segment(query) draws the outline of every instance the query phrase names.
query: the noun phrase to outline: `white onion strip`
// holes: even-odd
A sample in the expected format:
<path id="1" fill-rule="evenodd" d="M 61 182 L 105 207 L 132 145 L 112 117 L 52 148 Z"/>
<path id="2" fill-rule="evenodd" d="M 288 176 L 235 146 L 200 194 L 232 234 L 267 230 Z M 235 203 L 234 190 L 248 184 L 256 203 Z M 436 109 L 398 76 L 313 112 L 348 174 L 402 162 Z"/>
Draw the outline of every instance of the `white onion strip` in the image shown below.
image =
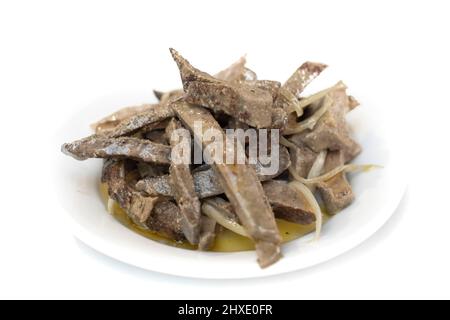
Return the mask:
<path id="1" fill-rule="evenodd" d="M 307 179 L 315 178 L 319 176 L 320 176 L 321 173 L 324 167 L 325 162 L 327 155 L 327 150 L 322 150 L 318 155 L 315 160 L 308 174 Z"/>
<path id="2" fill-rule="evenodd" d="M 303 109 L 307 106 L 324 97 L 330 92 L 334 90 L 345 89 L 348 87 L 341 81 L 340 81 L 333 86 L 318 92 L 299 101 L 299 108 Z"/>
<path id="3" fill-rule="evenodd" d="M 315 160 L 307 176 L 307 179 L 311 179 L 320 176 L 321 173 L 324 167 L 326 158 L 328 153 L 327 150 L 322 150 L 318 155 Z M 315 185 L 308 185 L 309 189 L 313 192 L 314 192 L 316 188 Z"/>
<path id="4" fill-rule="evenodd" d="M 287 127 L 283 132 L 284 135 L 289 135 L 293 134 L 300 133 L 308 129 L 312 130 L 315 126 L 317 123 L 328 110 L 333 102 L 331 98 L 327 95 L 326 95 L 323 102 L 321 107 L 310 117 L 298 123 L 291 127 Z"/>
<path id="5" fill-rule="evenodd" d="M 320 176 L 310 179 L 306 179 L 298 175 L 292 167 L 287 168 L 289 171 L 296 180 L 304 184 L 315 184 L 320 182 L 329 180 L 341 172 L 368 171 L 375 168 L 381 168 L 381 166 L 370 164 L 359 165 L 357 164 L 349 164 L 340 166 Z"/>
<path id="6" fill-rule="evenodd" d="M 108 213 L 111 213 L 109 214 L 114 215 L 114 213 L 115 201 L 113 199 L 109 198 L 108 197 L 107 205 L 107 209 Z"/>
<path id="7" fill-rule="evenodd" d="M 315 226 L 315 241 L 319 240 L 321 232 L 322 226 L 322 213 L 319 205 L 314 195 L 308 187 L 300 182 L 296 181 L 294 181 L 289 183 L 289 186 L 304 195 L 304 196 L 313 209 L 314 214 L 316 218 Z"/>
<path id="8" fill-rule="evenodd" d="M 291 148 L 295 149 L 298 148 L 297 145 L 296 145 L 292 142 L 286 139 L 285 137 L 281 136 L 280 135 L 279 142 L 280 144 L 284 146 L 293 149 Z"/>
<path id="9" fill-rule="evenodd" d="M 281 87 L 278 93 L 281 96 L 290 103 L 289 105 L 289 109 L 286 111 L 289 113 L 295 112 L 297 117 L 301 117 L 302 116 L 304 112 L 302 107 L 300 107 L 299 102 L 299 101 L 296 96 L 289 91 L 282 87 Z"/>
<path id="10" fill-rule="evenodd" d="M 228 229 L 240 235 L 245 237 L 249 237 L 248 233 L 246 231 L 243 226 L 237 223 L 237 222 L 230 219 L 220 212 L 219 208 L 218 210 L 214 205 L 208 203 L 208 200 L 205 200 L 202 206 L 202 212 L 209 217 L 214 220 L 219 224 L 227 229 Z"/>

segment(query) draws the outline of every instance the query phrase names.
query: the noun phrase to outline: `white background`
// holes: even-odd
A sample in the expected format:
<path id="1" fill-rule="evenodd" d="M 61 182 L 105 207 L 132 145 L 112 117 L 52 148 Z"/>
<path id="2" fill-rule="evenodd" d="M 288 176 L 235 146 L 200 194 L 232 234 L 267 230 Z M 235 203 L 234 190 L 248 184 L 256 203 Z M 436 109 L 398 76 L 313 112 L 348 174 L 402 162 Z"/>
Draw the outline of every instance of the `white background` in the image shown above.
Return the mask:
<path id="1" fill-rule="evenodd" d="M 449 19 L 450 8 L 445 1 L 313 1 L 306 3 L 298 1 L 242 1 L 1 1 L 0 6 L 0 105 L 1 169 L 0 184 L 1 204 L 0 237 L 0 298 L 195 298 L 248 298 L 450 298 L 450 268 L 449 151 L 449 78 L 450 74 Z M 263 78 L 283 80 L 304 60 L 322 61 L 333 67 L 362 102 L 368 97 L 382 108 L 388 108 L 397 125 L 396 139 L 401 139 L 410 161 L 404 165 L 411 172 L 408 190 L 393 218 L 367 242 L 341 257 L 307 270 L 266 279 L 243 281 L 206 281 L 180 278 L 151 273 L 115 261 L 93 251 L 75 239 L 67 229 L 52 183 L 53 159 L 59 155 L 59 145 L 54 144 L 54 136 L 59 127 L 72 113 L 101 96 L 136 90 L 167 89 L 179 86 L 178 70 L 169 56 L 168 47 L 174 47 L 201 68 L 213 72 L 222 68 L 244 53 L 248 54 L 249 65 Z"/>

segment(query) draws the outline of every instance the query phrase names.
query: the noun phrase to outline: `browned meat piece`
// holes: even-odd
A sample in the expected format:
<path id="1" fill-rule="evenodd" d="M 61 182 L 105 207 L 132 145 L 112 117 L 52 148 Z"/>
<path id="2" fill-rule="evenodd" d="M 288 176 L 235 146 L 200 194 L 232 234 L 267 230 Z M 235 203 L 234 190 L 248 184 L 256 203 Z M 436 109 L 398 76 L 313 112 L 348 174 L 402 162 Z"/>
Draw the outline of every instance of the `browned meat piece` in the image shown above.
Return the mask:
<path id="1" fill-rule="evenodd" d="M 171 102 L 172 102 L 184 96 L 184 91 L 181 89 L 177 89 L 170 91 L 163 94 L 161 98 L 160 103 L 163 106 L 169 106 Z"/>
<path id="2" fill-rule="evenodd" d="M 256 88 L 252 89 L 242 86 L 237 86 L 233 87 L 230 85 L 211 82 L 194 81 L 196 82 L 190 82 L 187 86 L 186 92 L 188 96 L 185 101 L 206 106 L 215 111 L 221 110 L 227 114 L 235 116 L 239 120 L 252 126 L 258 128 L 267 128 L 272 126 L 272 96 L 269 92 Z"/>
<path id="3" fill-rule="evenodd" d="M 273 100 L 274 102 L 278 95 L 279 90 L 281 86 L 281 83 L 277 81 L 267 80 L 256 80 L 252 81 L 246 81 L 241 83 L 242 85 L 247 86 L 251 89 L 256 87 L 257 88 L 261 89 L 270 93 L 272 97 L 272 102 Z"/>
<path id="4" fill-rule="evenodd" d="M 248 125 L 233 118 L 231 118 L 228 122 L 228 123 L 225 129 L 241 129 L 245 130 L 249 129 L 249 127 Z"/>
<path id="5" fill-rule="evenodd" d="M 148 131 L 145 135 L 145 138 L 159 144 L 167 145 L 168 143 L 167 135 L 166 135 L 165 131 L 161 130 L 153 130 L 149 132 Z"/>
<path id="6" fill-rule="evenodd" d="M 136 189 L 138 190 L 154 196 L 158 195 L 168 197 L 174 197 L 174 192 L 171 185 L 170 180 L 170 175 L 162 175 L 164 176 L 147 177 L 139 181 L 136 185 Z M 195 174 L 194 177 L 195 180 Z"/>
<path id="7" fill-rule="evenodd" d="M 182 217 L 182 229 L 187 240 L 192 244 L 198 244 L 201 224 L 201 215 L 200 202 L 195 191 L 193 178 L 190 172 L 190 168 L 188 164 L 172 162 L 169 170 L 170 172 L 170 184 L 174 193 L 174 197 L 181 211 Z M 177 120 L 173 119 L 165 130 L 169 138 L 171 147 L 173 148 L 179 144 L 187 142 L 186 148 L 191 148 L 190 139 L 190 132 L 182 128 L 181 124 Z M 183 155 L 179 155 L 181 159 Z M 184 132 L 179 131 L 184 130 Z"/>
<path id="8" fill-rule="evenodd" d="M 162 98 L 164 94 L 164 92 L 157 90 L 153 90 L 153 92 L 154 96 L 159 100 L 157 101 L 161 101 Z"/>
<path id="9" fill-rule="evenodd" d="M 347 163 L 351 161 L 361 153 L 362 149 L 361 145 L 354 140 L 352 139 L 351 138 L 348 142 L 348 144 L 347 148 L 343 148 L 342 150 L 344 155 L 344 162 Z"/>
<path id="10" fill-rule="evenodd" d="M 240 59 L 231 65 L 227 68 L 221 71 L 214 75 L 215 78 L 221 80 L 231 82 L 248 80 L 248 74 L 247 70 L 248 70 L 245 66 L 246 62 L 246 58 L 245 57 L 241 57 Z"/>
<path id="11" fill-rule="evenodd" d="M 240 59 L 225 69 L 215 74 L 214 78 L 230 82 L 234 82 L 253 81 L 257 80 L 257 76 L 255 72 L 245 67 L 246 61 L 246 57 L 241 57 Z"/>
<path id="12" fill-rule="evenodd" d="M 193 174 L 194 173 L 204 171 L 211 169 L 211 166 L 208 164 L 202 164 L 197 166 L 191 170 Z"/>
<path id="13" fill-rule="evenodd" d="M 258 176 L 260 181 L 266 181 L 277 177 L 287 170 L 291 163 L 289 152 L 287 148 L 283 146 L 279 145 L 279 156 L 278 160 L 279 160 L 278 168 L 277 172 L 272 175 L 268 175 L 264 174 L 264 169 L 263 171 L 264 166 L 259 162 L 257 162 L 254 166 L 256 172 Z"/>
<path id="14" fill-rule="evenodd" d="M 274 216 L 255 171 L 250 165 L 231 165 L 214 162 L 212 166 L 216 173 L 217 177 L 233 207 L 250 236 L 254 240 L 259 263 L 261 267 L 266 267 L 276 262 L 281 256 L 280 248 L 281 238 L 275 221 Z M 201 121 L 203 125 L 203 130 L 215 130 L 222 133 L 221 127 L 206 109 L 196 106 L 189 105 L 180 101 L 172 106 L 180 120 L 192 131 L 194 135 L 200 134 L 194 130 L 194 122 Z M 203 139 L 203 132 L 198 136 L 194 136 L 198 141 L 202 141 L 205 149 L 212 142 Z M 213 161 L 215 157 L 211 157 Z"/>
<path id="15" fill-rule="evenodd" d="M 310 224 L 316 221 L 313 210 L 304 196 L 289 187 L 287 182 L 274 180 L 263 183 L 263 189 L 271 205 L 276 217 L 281 219 L 300 224 Z"/>
<path id="16" fill-rule="evenodd" d="M 326 181 L 317 184 L 317 188 L 321 195 L 328 212 L 331 214 L 335 214 L 352 203 L 354 199 L 354 195 L 351 186 L 347 180 L 345 172 L 342 172 L 334 177 Z M 330 171 L 339 166 L 344 165 L 344 155 L 343 151 L 332 151 L 328 152 L 323 171 L 325 173 Z"/>
<path id="17" fill-rule="evenodd" d="M 277 218 L 305 225 L 313 223 L 316 219 L 312 209 L 306 199 L 300 194 L 288 186 L 288 182 L 272 180 L 274 181 L 263 182 L 263 188 Z M 208 203 L 213 204 L 228 219 L 237 223 L 241 223 L 239 219 L 230 203 L 218 197 L 208 199 Z"/>
<path id="18" fill-rule="evenodd" d="M 349 161 L 358 155 L 362 148 L 351 138 L 349 128 L 345 120 L 346 113 L 350 110 L 348 97 L 345 92 L 345 90 L 334 90 L 330 95 L 333 101 L 333 102 L 328 112 L 326 112 L 318 122 L 313 130 L 307 130 L 304 132 L 294 135 L 296 140 L 297 139 L 302 142 L 311 149 L 316 152 L 327 149 L 334 150 L 343 150 L 345 162 Z"/>
<path id="19" fill-rule="evenodd" d="M 207 170 L 200 171 L 194 174 L 194 184 L 195 190 L 199 198 L 203 199 L 209 197 L 221 194 L 224 192 L 222 187 L 220 183 L 217 178 L 215 171 L 211 168 Z"/>
<path id="20" fill-rule="evenodd" d="M 181 212 L 177 205 L 172 202 L 168 201 L 164 201 L 156 203 L 152 212 L 152 213 L 146 222 L 146 225 L 149 229 L 176 241 L 184 241 L 185 238 L 182 227 L 182 217 Z"/>
<path id="21" fill-rule="evenodd" d="M 287 113 L 283 108 L 279 108 L 277 107 L 272 109 L 272 128 L 276 129 L 280 129 L 282 131 L 286 128 L 288 123 L 288 118 Z"/>
<path id="22" fill-rule="evenodd" d="M 156 177 L 164 175 L 168 173 L 168 166 L 166 165 L 158 165 L 150 164 L 142 162 L 138 162 L 136 165 L 140 178 L 152 177 Z"/>
<path id="23" fill-rule="evenodd" d="M 350 111 L 359 106 L 360 105 L 359 101 L 355 100 L 357 99 L 350 95 L 348 96 L 349 110 Z"/>
<path id="24" fill-rule="evenodd" d="M 173 110 L 165 104 L 160 103 L 155 105 L 151 108 L 142 113 L 140 113 L 129 118 L 120 123 L 116 128 L 107 134 L 109 138 L 115 138 L 123 136 L 132 134 L 140 129 L 157 122 L 170 118 L 174 116 Z"/>
<path id="25" fill-rule="evenodd" d="M 299 116 L 303 113 L 303 109 L 299 105 L 300 94 L 303 92 L 304 88 L 326 68 L 326 65 L 318 63 L 307 62 L 300 66 L 279 90 L 278 94 L 275 101 L 275 106 L 282 108 L 288 112 L 296 111 L 297 115 Z"/>
<path id="26" fill-rule="evenodd" d="M 215 171 L 211 168 L 201 170 L 193 173 L 194 186 L 196 194 L 201 199 L 218 195 L 223 193 L 224 191 L 217 177 Z M 150 195 L 158 196 L 174 197 L 175 191 L 171 185 L 169 175 L 145 178 L 138 182 L 136 186 L 137 190 L 142 191 Z M 285 171 L 290 165 L 289 154 L 286 148 L 280 145 L 279 169 L 276 175 L 262 175 L 261 172 L 262 171 L 260 162 L 255 167 L 256 172 L 260 181 L 266 181 L 279 175 Z"/>
<path id="27" fill-rule="evenodd" d="M 158 198 L 154 197 L 143 197 L 140 193 L 133 190 L 126 182 L 126 173 L 124 160 L 109 160 L 105 162 L 102 174 L 102 181 L 108 185 L 108 192 L 110 197 L 114 200 L 118 202 L 119 206 L 125 210 L 130 218 L 137 224 L 144 227 L 147 220 Z"/>
<path id="28" fill-rule="evenodd" d="M 289 139 L 292 143 L 296 145 L 296 148 L 292 147 L 290 149 L 290 155 L 291 159 L 292 167 L 297 173 L 300 177 L 306 178 L 318 154 L 303 144 L 300 140 L 296 134 Z"/>
<path id="29" fill-rule="evenodd" d="M 226 81 L 230 82 L 253 81 L 257 80 L 256 74 L 251 70 L 245 67 L 246 61 L 246 57 L 241 57 L 239 60 L 232 64 L 230 66 L 214 75 L 215 78 Z M 174 90 L 166 93 L 158 90 L 153 90 L 154 95 L 159 101 L 164 102 L 164 98 L 169 98 L 174 95 L 184 91 L 180 90 Z"/>
<path id="30" fill-rule="evenodd" d="M 148 125 L 137 131 L 136 133 L 142 133 L 144 137 L 147 134 L 151 133 L 152 131 L 159 130 L 164 130 L 167 126 L 171 118 L 169 118 L 164 120 L 155 122 Z"/>
<path id="31" fill-rule="evenodd" d="M 297 99 L 301 99 L 301 94 L 307 85 L 319 75 L 327 66 L 327 65 L 320 63 L 309 62 L 305 62 L 296 70 L 286 82 L 283 86 L 284 88 L 294 95 Z"/>
<path id="32" fill-rule="evenodd" d="M 231 65 L 227 68 L 221 71 L 214 75 L 214 78 L 225 81 L 230 82 L 257 81 L 257 76 L 255 72 L 245 67 L 246 61 L 246 57 L 241 57 L 240 59 Z"/>
<path id="33" fill-rule="evenodd" d="M 201 105 L 216 111 L 222 111 L 231 116 L 235 117 L 240 121 L 257 128 L 268 128 L 272 127 L 272 112 L 273 100 L 272 95 L 269 91 L 261 89 L 256 86 L 246 85 L 224 81 L 215 78 L 210 75 L 195 68 L 175 50 L 171 49 L 172 55 L 179 68 L 184 90 L 186 94 L 186 101 L 190 103 Z"/>
<path id="34" fill-rule="evenodd" d="M 117 162 L 117 160 L 111 159 L 105 159 L 103 162 L 102 170 L 101 175 L 101 182 L 103 183 L 107 183 L 110 178 L 111 172 L 110 165 L 111 167 L 113 163 Z"/>
<path id="35" fill-rule="evenodd" d="M 155 104 L 144 104 L 139 106 L 126 107 L 119 110 L 91 125 L 91 128 L 98 134 L 106 134 L 110 132 L 116 128 L 121 122 L 143 112 L 145 112 L 154 108 L 155 108 Z"/>
<path id="36" fill-rule="evenodd" d="M 214 243 L 216 235 L 216 229 L 217 225 L 216 221 L 206 216 L 202 216 L 201 219 L 201 228 L 199 241 L 198 246 L 199 250 L 204 251 L 206 251 L 210 249 Z"/>
<path id="37" fill-rule="evenodd" d="M 223 189 L 217 179 L 216 174 L 213 169 L 209 169 L 195 172 L 193 176 L 195 192 L 200 199 L 217 195 L 218 195 L 223 193 Z M 135 185 L 137 189 L 151 195 L 157 195 L 169 197 L 174 197 L 175 193 L 173 186 L 170 182 L 170 178 L 167 174 L 163 176 L 144 178 Z"/>
<path id="38" fill-rule="evenodd" d="M 140 161 L 158 164 L 170 164 L 170 157 L 171 147 L 154 143 L 148 140 L 124 137 L 118 138 L 108 138 L 96 135 L 91 136 L 71 143 L 67 143 L 62 146 L 62 152 L 78 160 L 85 160 L 91 158 L 128 158 Z"/>

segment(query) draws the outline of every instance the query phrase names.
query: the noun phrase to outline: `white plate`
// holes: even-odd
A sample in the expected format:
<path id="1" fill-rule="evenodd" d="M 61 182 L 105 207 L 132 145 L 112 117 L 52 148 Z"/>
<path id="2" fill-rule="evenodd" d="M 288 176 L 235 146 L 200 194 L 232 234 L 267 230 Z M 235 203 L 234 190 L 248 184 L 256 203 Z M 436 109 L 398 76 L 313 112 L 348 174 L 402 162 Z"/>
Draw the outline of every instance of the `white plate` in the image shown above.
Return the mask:
<path id="1" fill-rule="evenodd" d="M 331 259 L 355 247 L 375 233 L 389 218 L 396 208 L 405 190 L 406 182 L 399 157 L 387 129 L 381 126 L 383 118 L 379 112 L 369 112 L 375 108 L 365 102 L 363 107 L 352 111 L 348 118 L 354 130 L 356 138 L 363 146 L 363 152 L 354 163 L 377 163 L 385 168 L 365 173 L 354 174 L 350 176 L 356 199 L 352 205 L 331 219 L 324 227 L 321 240 L 312 244 L 310 235 L 284 245 L 282 249 L 284 257 L 276 264 L 262 271 L 256 262 L 255 252 L 223 253 L 198 252 L 171 247 L 145 238 L 127 229 L 107 213 L 99 196 L 98 187 L 102 160 L 89 160 L 80 162 L 61 154 L 58 159 L 55 178 L 61 204 L 67 213 L 75 236 L 96 250 L 123 262 L 152 271 L 181 276 L 216 279 L 231 279 L 261 277 L 279 274 L 310 267 Z M 123 106 L 155 101 L 151 94 L 142 92 L 118 95 L 105 98 L 80 111 L 67 122 L 57 136 L 57 142 L 61 143 L 77 139 L 89 134 L 89 123 Z"/>

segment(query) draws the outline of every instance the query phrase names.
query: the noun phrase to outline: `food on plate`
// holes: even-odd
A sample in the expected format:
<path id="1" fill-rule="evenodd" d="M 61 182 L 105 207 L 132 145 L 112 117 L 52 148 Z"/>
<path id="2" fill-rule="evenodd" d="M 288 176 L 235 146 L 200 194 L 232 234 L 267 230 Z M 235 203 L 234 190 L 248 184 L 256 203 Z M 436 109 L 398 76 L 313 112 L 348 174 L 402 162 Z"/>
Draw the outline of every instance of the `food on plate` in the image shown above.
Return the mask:
<path id="1" fill-rule="evenodd" d="M 242 57 L 227 68 L 214 75 L 199 70 L 175 50 L 169 50 L 179 70 L 182 88 L 166 92 L 153 90 L 158 103 L 126 107 L 92 124 L 93 135 L 61 146 L 64 153 L 78 160 L 93 158 L 104 158 L 101 182 L 109 212 L 132 229 L 151 238 L 181 247 L 206 251 L 235 251 L 241 249 L 255 249 L 259 266 L 266 268 L 282 258 L 282 244 L 315 230 L 318 239 L 322 223 L 351 204 L 356 197 L 346 174 L 351 171 L 367 170 L 374 166 L 351 164 L 363 148 L 353 139 L 345 115 L 359 105 L 358 101 L 347 93 L 347 88 L 341 80 L 333 86 L 309 96 L 303 94 L 304 89 L 328 67 L 323 63 L 305 62 L 284 82 L 258 79 L 256 73 L 246 66 L 246 58 Z"/>

